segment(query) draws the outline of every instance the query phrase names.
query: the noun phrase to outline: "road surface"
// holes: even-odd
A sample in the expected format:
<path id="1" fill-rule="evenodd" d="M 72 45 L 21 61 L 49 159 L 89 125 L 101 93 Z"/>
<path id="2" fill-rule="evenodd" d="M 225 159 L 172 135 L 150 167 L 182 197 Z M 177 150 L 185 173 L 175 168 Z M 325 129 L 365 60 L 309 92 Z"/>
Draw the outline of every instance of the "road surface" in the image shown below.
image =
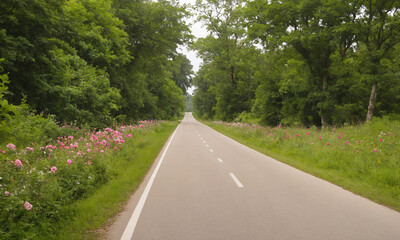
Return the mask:
<path id="1" fill-rule="evenodd" d="M 238 239 L 258 240 L 303 239 L 307 240 L 316 239 L 349 239 L 353 240 L 400 239 L 400 213 L 387 208 L 345 190 L 339 187 L 293 168 L 248 148 L 196 121 L 190 113 L 186 113 L 184 119 L 166 145 L 161 156 L 157 160 L 142 186 L 132 198 L 125 211 L 119 217 L 109 231 L 108 239 L 161 240 L 232 240 Z"/>

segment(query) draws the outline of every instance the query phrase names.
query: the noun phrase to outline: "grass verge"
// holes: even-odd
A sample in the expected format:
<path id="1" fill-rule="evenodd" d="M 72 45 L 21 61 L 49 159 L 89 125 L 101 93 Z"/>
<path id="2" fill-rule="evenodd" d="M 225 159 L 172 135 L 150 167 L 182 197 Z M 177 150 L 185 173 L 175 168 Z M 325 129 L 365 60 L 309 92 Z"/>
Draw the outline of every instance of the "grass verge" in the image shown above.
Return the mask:
<path id="1" fill-rule="evenodd" d="M 400 139 L 399 121 L 390 121 L 386 119 L 377 119 L 367 124 L 320 130 L 316 128 L 306 129 L 307 128 L 263 127 L 252 124 L 248 124 L 202 121 L 205 124 L 225 135 L 251 148 L 296 168 L 342 187 L 357 194 L 400 212 Z"/>
<path id="2" fill-rule="evenodd" d="M 70 209 L 76 213 L 71 220 L 60 223 L 57 232 L 51 236 L 43 236 L 42 239 L 99 239 L 103 233 L 96 230 L 107 224 L 108 219 L 118 213 L 127 201 L 132 193 L 136 190 L 168 138 L 178 125 L 177 121 L 173 122 L 166 122 L 155 128 L 146 132 L 142 132 L 134 137 L 123 149 L 113 156 L 111 163 L 114 171 L 115 178 L 94 192 L 94 194 L 87 198 L 76 202 Z"/>

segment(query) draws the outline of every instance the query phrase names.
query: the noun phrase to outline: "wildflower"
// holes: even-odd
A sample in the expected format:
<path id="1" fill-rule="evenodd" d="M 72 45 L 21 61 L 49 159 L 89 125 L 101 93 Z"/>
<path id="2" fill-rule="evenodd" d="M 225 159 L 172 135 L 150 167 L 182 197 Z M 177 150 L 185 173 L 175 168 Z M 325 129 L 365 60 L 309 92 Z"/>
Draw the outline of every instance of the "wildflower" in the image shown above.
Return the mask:
<path id="1" fill-rule="evenodd" d="M 6 147 L 13 151 L 17 148 L 16 147 L 14 144 L 10 143 L 6 145 Z"/>
<path id="2" fill-rule="evenodd" d="M 379 139 L 380 143 L 381 142 L 385 141 L 383 139 Z"/>
<path id="3" fill-rule="evenodd" d="M 72 161 L 71 159 L 68 159 L 67 162 L 68 165 L 71 165 Z"/>
<path id="4" fill-rule="evenodd" d="M 360 143 L 359 139 L 358 141 L 355 142 Z"/>
<path id="5" fill-rule="evenodd" d="M 86 163 L 87 165 L 91 165 L 93 163 L 88 160 Z"/>
<path id="6" fill-rule="evenodd" d="M 28 203 L 30 202 L 25 202 L 24 207 L 26 210 L 30 211 L 32 208 L 33 207 L 32 204 Z"/>
<path id="7" fill-rule="evenodd" d="M 114 147 L 114 151 L 117 151 L 119 149 L 116 147 Z"/>
<path id="8" fill-rule="evenodd" d="M 356 152 L 357 153 L 359 153 L 358 149 Z"/>
<path id="9" fill-rule="evenodd" d="M 340 136 L 338 136 L 338 139 L 342 139 L 342 137 Z"/>
<path id="10" fill-rule="evenodd" d="M 329 143 L 325 144 L 328 146 L 331 144 Z"/>
<path id="11" fill-rule="evenodd" d="M 132 138 L 132 134 L 128 134 L 125 136 Z"/>
<path id="12" fill-rule="evenodd" d="M 15 165 L 18 167 L 22 167 L 23 166 L 22 162 L 18 159 L 15 160 Z"/>
<path id="13" fill-rule="evenodd" d="M 34 148 L 28 147 L 26 147 L 26 150 L 31 151 L 33 152 L 34 150 Z"/>
<path id="14" fill-rule="evenodd" d="M 6 154 L 6 151 L 2 151 L 2 154 Z"/>
<path id="15" fill-rule="evenodd" d="M 344 142 L 347 144 L 349 144 L 349 141 Z"/>
<path id="16" fill-rule="evenodd" d="M 52 166 L 51 168 L 51 172 L 55 173 L 57 170 L 56 166 Z"/>
<path id="17" fill-rule="evenodd" d="M 377 152 L 377 151 L 376 147 L 373 151 L 373 152 Z"/>
<path id="18" fill-rule="evenodd" d="M 296 134 L 296 137 L 300 137 L 300 135 L 298 134 Z"/>
<path id="19" fill-rule="evenodd" d="M 5 195 L 8 196 L 9 196 L 10 193 L 7 191 L 5 191 Z"/>

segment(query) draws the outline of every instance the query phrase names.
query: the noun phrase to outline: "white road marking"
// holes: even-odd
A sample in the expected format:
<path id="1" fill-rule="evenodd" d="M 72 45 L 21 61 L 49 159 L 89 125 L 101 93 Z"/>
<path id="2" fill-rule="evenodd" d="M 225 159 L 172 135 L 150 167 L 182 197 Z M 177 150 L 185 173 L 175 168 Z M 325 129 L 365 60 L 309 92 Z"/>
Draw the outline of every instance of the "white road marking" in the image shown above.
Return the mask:
<path id="1" fill-rule="evenodd" d="M 160 167 L 163 161 L 167 151 L 180 125 L 179 125 L 174 132 L 169 141 L 153 173 L 150 178 L 150 179 L 145 188 L 144 192 L 143 192 L 139 201 L 127 225 L 122 236 L 121 236 L 120 240 L 130 240 L 132 237 L 137 223 L 149 193 L 152 185 Z"/>
<path id="2" fill-rule="evenodd" d="M 229 174 L 239 188 L 243 188 L 244 186 L 242 184 L 235 175 L 231 172 Z"/>
<path id="3" fill-rule="evenodd" d="M 212 149 L 210 149 L 210 152 L 214 152 L 214 150 Z"/>
<path id="4" fill-rule="evenodd" d="M 199 138 L 203 141 L 205 139 L 201 138 Z"/>
<path id="5" fill-rule="evenodd" d="M 208 143 L 207 145 L 206 143 L 206 147 L 209 147 Z"/>
<path id="6" fill-rule="evenodd" d="M 223 160 L 220 158 L 216 159 L 221 163 L 223 163 Z"/>
<path id="7" fill-rule="evenodd" d="M 204 139 L 203 143 L 207 143 Z"/>

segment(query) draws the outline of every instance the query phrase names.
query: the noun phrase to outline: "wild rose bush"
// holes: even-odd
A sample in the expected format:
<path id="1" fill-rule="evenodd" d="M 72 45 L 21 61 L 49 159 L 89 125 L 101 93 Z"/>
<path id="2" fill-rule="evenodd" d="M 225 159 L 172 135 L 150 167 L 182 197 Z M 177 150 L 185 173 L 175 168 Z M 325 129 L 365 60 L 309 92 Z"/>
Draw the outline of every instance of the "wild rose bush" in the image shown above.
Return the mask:
<path id="1" fill-rule="evenodd" d="M 114 177 L 112 166 L 112 155 L 120 150 L 130 138 L 134 138 L 136 133 L 158 126 L 159 121 L 142 121 L 135 125 L 120 125 L 102 129 L 86 130 L 79 129 L 75 124 L 63 125 L 59 132 L 65 133 L 50 144 L 43 146 L 33 143 L 22 148 L 16 147 L 16 144 L 10 143 L 0 147 L 0 219 L 1 223 L 0 232 L 0 239 L 15 239 L 34 238 L 36 229 L 47 229 L 51 232 L 52 224 L 71 215 L 66 213 L 73 202 L 89 195 L 98 187 L 106 183 Z"/>

